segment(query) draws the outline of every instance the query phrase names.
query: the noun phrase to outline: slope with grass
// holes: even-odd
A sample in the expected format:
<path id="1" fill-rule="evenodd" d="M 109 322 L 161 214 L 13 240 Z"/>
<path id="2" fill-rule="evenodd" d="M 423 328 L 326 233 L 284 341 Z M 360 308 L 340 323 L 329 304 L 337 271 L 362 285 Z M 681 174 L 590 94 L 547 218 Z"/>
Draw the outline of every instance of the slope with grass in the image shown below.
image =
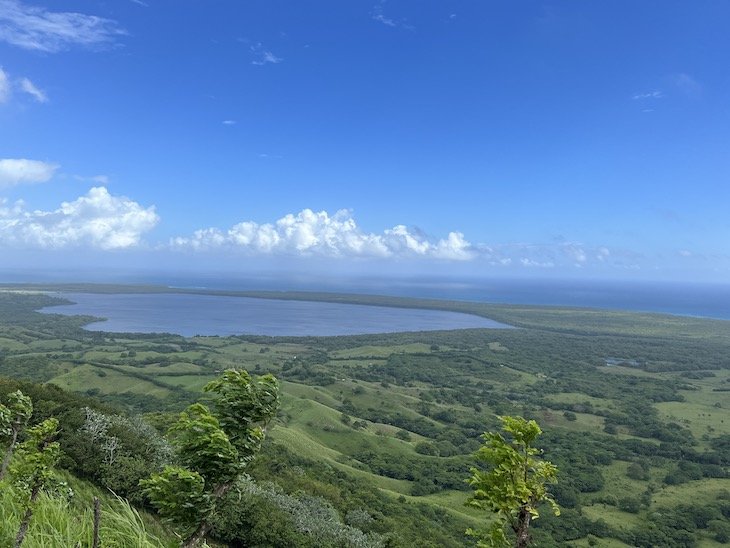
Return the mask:
<path id="1" fill-rule="evenodd" d="M 127 501 L 109 494 L 104 494 L 89 484 L 65 473 L 63 477 L 68 487 L 63 496 L 41 495 L 35 508 L 28 532 L 23 544 L 23 548 L 34 548 L 92 546 L 94 517 L 93 499 L 96 495 L 101 501 L 99 537 L 105 547 L 173 548 L 179 545 L 177 539 L 162 528 L 154 518 L 133 508 Z M 8 482 L 0 484 L 0 546 L 12 546 L 24 511 L 19 502 L 15 489 Z"/>
<path id="2" fill-rule="evenodd" d="M 463 530 L 486 518 L 462 506 L 468 495 L 464 481 L 481 433 L 496 427 L 496 414 L 519 414 L 538 420 L 545 431 L 545 455 L 562 470 L 555 492 L 564 510 L 562 518 L 537 520 L 541 546 L 585 545 L 593 537 L 607 544 L 648 546 L 651 531 L 679 547 L 681 533 L 656 515 L 684 515 L 689 521 L 683 526 L 694 545 L 710 545 L 724 535 L 720 524 L 730 516 L 728 467 L 730 456 L 730 330 L 727 322 L 647 314 L 321 294 L 245 294 L 251 296 L 445 309 L 479 314 L 520 328 L 511 330 L 473 330 L 338 337 L 279 338 L 261 337 L 203 337 L 94 333 L 79 329 L 89 319 L 35 314 L 33 310 L 54 302 L 48 295 L 0 294 L 0 374 L 52 383 L 140 412 L 152 413 L 160 425 L 168 420 L 163 413 L 176 411 L 197 398 L 199 389 L 222 369 L 235 366 L 257 373 L 271 372 L 282 380 L 283 406 L 261 459 L 251 474 L 280 483 L 289 492 L 305 489 L 329 500 L 342 515 L 365 507 L 374 521 L 368 526 L 380 533 L 396 530 L 405 543 L 464 546 Z M 690 499 L 708 518 L 693 514 L 681 506 Z"/>

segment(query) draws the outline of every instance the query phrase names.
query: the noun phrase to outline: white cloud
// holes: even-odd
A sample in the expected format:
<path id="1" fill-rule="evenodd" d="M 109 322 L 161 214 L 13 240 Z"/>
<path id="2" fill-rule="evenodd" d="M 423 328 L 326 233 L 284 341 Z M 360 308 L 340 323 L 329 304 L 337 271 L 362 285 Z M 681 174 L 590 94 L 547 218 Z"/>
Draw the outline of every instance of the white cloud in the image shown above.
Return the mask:
<path id="1" fill-rule="evenodd" d="M 32 184 L 45 182 L 51 179 L 58 167 L 57 165 L 35 160 L 21 159 L 0 159 L 0 188 L 10 187 L 21 184 Z"/>
<path id="2" fill-rule="evenodd" d="M 224 125 L 233 126 L 231 125 L 236 125 L 237 122 L 234 120 L 223 120 L 222 123 Z"/>
<path id="3" fill-rule="evenodd" d="M 112 195 L 103 187 L 93 187 L 87 194 L 69 202 L 63 202 L 59 208 L 51 211 L 27 210 L 22 200 L 10 206 L 5 202 L 0 201 L 0 247 L 42 248 L 91 247 L 106 250 L 129 248 L 138 245 L 143 234 L 154 227 L 159 219 L 153 206 L 146 208 L 128 198 Z"/>
<path id="4" fill-rule="evenodd" d="M 382 24 L 393 28 L 400 27 L 406 30 L 412 31 L 416 30 L 414 26 L 407 23 L 405 19 L 398 21 L 385 15 L 383 11 L 382 5 L 375 5 L 371 13 L 371 18 L 376 21 Z M 454 14 L 451 18 L 452 18 L 456 15 Z"/>
<path id="5" fill-rule="evenodd" d="M 634 94 L 632 97 L 633 100 L 656 99 L 663 98 L 664 96 L 663 92 L 657 90 L 653 91 Z"/>
<path id="6" fill-rule="evenodd" d="M 10 100 L 14 90 L 18 90 L 30 95 L 37 101 L 43 103 L 48 101 L 46 94 L 41 90 L 29 79 L 25 77 L 18 79 L 13 78 L 0 66 L 0 104 L 6 103 Z"/>
<path id="7" fill-rule="evenodd" d="M 467 260 L 475 257 L 470 244 L 461 233 L 452 232 L 444 239 L 433 241 L 419 231 L 398 225 L 379 234 L 362 232 L 349 210 L 341 210 L 332 215 L 325 211 L 317 212 L 307 209 L 295 214 L 288 214 L 275 222 L 261 224 L 251 221 L 238 223 L 226 231 L 214 227 L 196 231 L 191 237 L 176 237 L 170 243 L 175 248 L 197 250 L 223 248 L 239 249 L 252 254 L 273 254 L 303 256 L 372 258 L 406 258 L 417 257 L 448 260 Z"/>
<path id="8" fill-rule="evenodd" d="M 269 63 L 274 64 L 278 64 L 284 60 L 263 47 L 262 43 L 259 42 L 249 47 L 254 59 L 250 62 L 254 65 L 262 66 Z"/>
<path id="9" fill-rule="evenodd" d="M 584 264 L 587 260 L 587 255 L 585 251 L 581 245 L 570 243 L 562 244 L 561 248 L 564 254 L 565 254 L 577 264 Z"/>
<path id="10" fill-rule="evenodd" d="M 0 40 L 24 49 L 48 52 L 56 52 L 68 49 L 73 46 L 89 47 L 109 44 L 113 42 L 117 36 L 125 34 L 115 21 L 96 16 L 73 12 L 54 12 L 42 7 L 28 5 L 18 0 L 0 0 Z"/>
<path id="11" fill-rule="evenodd" d="M 47 95 L 41 90 L 29 79 L 24 77 L 20 81 L 20 88 L 26 93 L 30 95 L 35 98 L 38 102 L 42 103 L 46 103 L 48 100 Z"/>
<path id="12" fill-rule="evenodd" d="M 556 265 L 550 261 L 542 262 L 538 261 L 528 258 L 520 258 L 520 264 L 525 267 L 532 268 L 552 268 Z"/>
<path id="13" fill-rule="evenodd" d="M 11 89 L 9 79 L 7 73 L 0 66 L 0 105 L 6 102 L 10 99 Z"/>
<path id="14" fill-rule="evenodd" d="M 383 14 L 383 11 L 381 6 L 378 5 L 373 8 L 372 16 L 371 14 L 372 19 L 383 24 L 387 26 L 393 27 L 397 26 L 396 22 L 392 19 L 387 17 Z"/>

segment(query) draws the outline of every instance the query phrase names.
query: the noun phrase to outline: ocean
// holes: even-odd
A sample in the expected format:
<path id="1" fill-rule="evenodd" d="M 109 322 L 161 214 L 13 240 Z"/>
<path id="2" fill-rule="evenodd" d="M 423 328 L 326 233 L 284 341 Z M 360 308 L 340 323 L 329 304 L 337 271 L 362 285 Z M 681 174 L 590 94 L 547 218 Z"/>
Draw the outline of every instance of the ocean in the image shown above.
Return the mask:
<path id="1" fill-rule="evenodd" d="M 323 279 L 291 278 L 276 276 L 245 277 L 239 278 L 203 276 L 191 278 L 154 277 L 147 282 L 182 287 L 234 290 L 262 290 L 323 291 L 456 300 L 509 304 L 524 304 L 580 307 L 643 312 L 652 312 L 730 320 L 730 284 L 675 282 L 566 280 L 521 280 L 423 277 L 417 278 L 369 278 Z"/>

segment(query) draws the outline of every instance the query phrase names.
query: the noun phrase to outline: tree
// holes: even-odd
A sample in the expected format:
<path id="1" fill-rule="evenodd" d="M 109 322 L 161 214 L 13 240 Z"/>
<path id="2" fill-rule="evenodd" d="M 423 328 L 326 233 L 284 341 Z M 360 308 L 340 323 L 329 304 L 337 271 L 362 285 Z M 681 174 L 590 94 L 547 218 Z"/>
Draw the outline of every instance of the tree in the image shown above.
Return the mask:
<path id="1" fill-rule="evenodd" d="M 4 479 L 17 442 L 18 436 L 26 425 L 32 414 L 33 410 L 31 398 L 25 395 L 19 390 L 8 395 L 8 405 L 0 404 L 0 440 L 6 440 L 7 446 L 0 470 L 0 481 Z"/>
<path id="2" fill-rule="evenodd" d="M 140 482 L 147 496 L 163 518 L 183 528 L 186 536 L 183 547 L 197 546 L 211 530 L 211 520 L 218 505 L 260 449 L 268 422 L 275 416 L 279 406 L 279 390 L 277 380 L 271 375 L 265 375 L 255 380 L 244 370 L 226 370 L 220 378 L 209 383 L 203 390 L 215 394 L 214 411 L 200 403 L 193 404 L 180 414 L 178 422 L 168 431 L 181 466 L 168 466 L 160 473 Z"/>
<path id="3" fill-rule="evenodd" d="M 475 467 L 471 468 L 471 477 L 467 480 L 474 490 L 474 494 L 465 504 L 495 513 L 497 519 L 487 531 L 466 530 L 468 535 L 478 538 L 477 546 L 481 548 L 509 546 L 506 530 L 508 526 L 515 535 L 514 544 L 515 548 L 526 548 L 531 542 L 529 531 L 531 521 L 539 517 L 538 506 L 544 502 L 550 505 L 556 516 L 561 512 L 545 485 L 556 482 L 557 466 L 540 458 L 541 451 L 533 446 L 536 439 L 542 432 L 537 422 L 520 417 L 500 416 L 503 431 L 509 435 L 507 439 L 500 433 L 486 433 L 482 436 L 485 441 L 475 455 L 476 460 L 489 466 L 486 470 Z"/>
<path id="4" fill-rule="evenodd" d="M 15 548 L 19 548 L 24 539 L 33 514 L 35 503 L 39 494 L 44 490 L 52 477 L 54 467 L 60 456 L 60 444 L 54 440 L 58 434 L 58 419 L 50 418 L 35 426 L 28 429 L 28 439 L 19 446 L 16 458 L 11 467 L 12 478 L 21 498 L 22 506 L 25 510 L 15 541 Z"/>

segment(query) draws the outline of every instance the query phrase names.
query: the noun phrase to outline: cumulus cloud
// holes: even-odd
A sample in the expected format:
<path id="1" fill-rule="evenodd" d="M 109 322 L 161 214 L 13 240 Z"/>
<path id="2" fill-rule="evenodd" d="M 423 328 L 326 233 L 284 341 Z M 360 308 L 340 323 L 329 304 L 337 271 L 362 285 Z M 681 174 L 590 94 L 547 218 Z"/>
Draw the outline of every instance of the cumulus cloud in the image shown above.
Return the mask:
<path id="1" fill-rule="evenodd" d="M 196 231 L 191 237 L 175 237 L 170 244 L 176 249 L 213 249 L 225 247 L 242 250 L 251 254 L 335 257 L 386 258 L 400 258 L 417 257 L 448 260 L 468 260 L 474 256 L 471 245 L 460 232 L 451 232 L 445 239 L 433 240 L 417 230 L 398 225 L 379 234 L 363 232 L 358 226 L 350 211 L 341 210 L 332 215 L 325 211 L 315 212 L 308 208 L 296 214 L 289 214 L 272 223 L 261 224 L 251 221 L 240 222 L 227 230 L 211 228 Z"/>
<path id="2" fill-rule="evenodd" d="M 41 103 L 46 103 L 48 100 L 47 95 L 41 90 L 29 79 L 24 77 L 20 81 L 19 83 L 21 90 L 30 95 L 37 101 Z"/>
<path id="3" fill-rule="evenodd" d="M 35 160 L 23 159 L 0 159 L 0 189 L 22 184 L 32 184 L 45 182 L 51 179 L 58 167 L 57 165 Z"/>
<path id="4" fill-rule="evenodd" d="M 111 44 L 119 35 L 125 34 L 115 21 L 96 16 L 73 12 L 62 12 L 52 11 L 45 8 L 28 5 L 18 0 L 0 0 L 0 41 L 25 49 L 52 53 L 68 49 L 74 46 L 89 47 Z"/>
<path id="5" fill-rule="evenodd" d="M 129 248 L 138 245 L 143 234 L 154 227 L 159 219 L 153 206 L 146 208 L 126 197 L 111 195 L 105 187 L 93 187 L 87 194 L 69 202 L 63 202 L 59 208 L 51 211 L 28 210 L 22 201 L 11 204 L 0 200 L 0 246 L 26 248 L 31 247 L 47 249 L 85 246 L 106 250 Z"/>
<path id="6" fill-rule="evenodd" d="M 588 257 L 586 252 L 583 247 L 577 244 L 571 243 L 561 244 L 561 249 L 564 254 L 571 259 L 577 264 L 582 264 L 586 262 Z"/>
<path id="7" fill-rule="evenodd" d="M 599 247 L 596 252 L 596 259 L 602 262 L 608 259 L 611 255 L 610 251 L 608 248 L 604 247 Z"/>

